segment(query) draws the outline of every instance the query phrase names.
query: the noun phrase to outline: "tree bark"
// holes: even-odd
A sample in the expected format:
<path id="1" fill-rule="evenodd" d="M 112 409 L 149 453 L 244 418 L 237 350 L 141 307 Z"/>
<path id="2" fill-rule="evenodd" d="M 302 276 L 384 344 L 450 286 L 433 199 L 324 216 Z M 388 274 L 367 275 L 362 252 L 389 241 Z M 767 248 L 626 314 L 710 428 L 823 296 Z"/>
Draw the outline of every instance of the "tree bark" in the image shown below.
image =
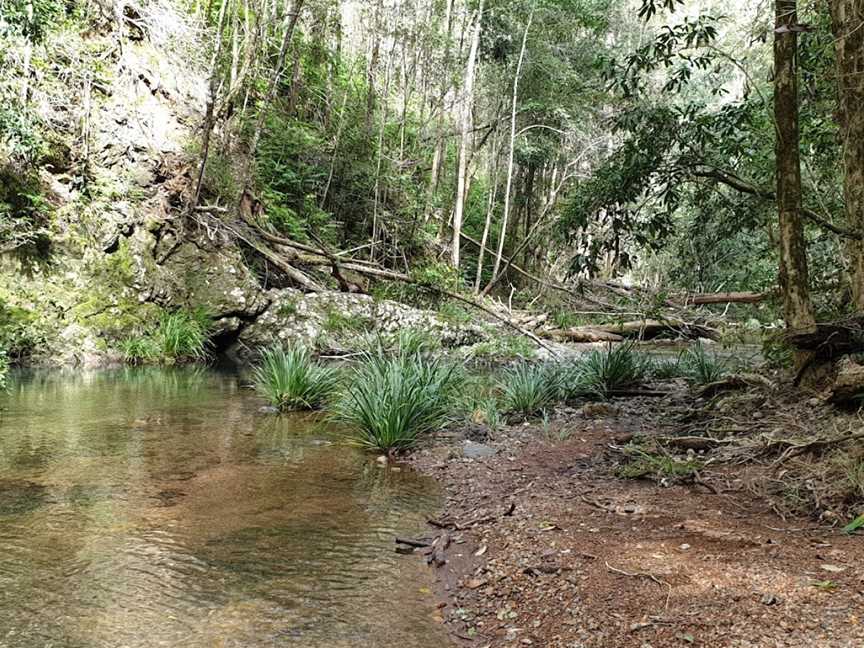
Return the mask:
<path id="1" fill-rule="evenodd" d="M 259 109 L 250 141 L 247 159 L 241 174 L 240 183 L 240 196 L 248 189 L 250 167 L 255 155 L 263 128 L 267 109 L 274 100 L 278 91 L 279 81 L 285 66 L 285 62 L 294 31 L 304 4 L 305 0 L 294 0 L 292 8 L 287 20 L 280 47 L 277 63 L 272 73 L 264 100 Z"/>
<path id="2" fill-rule="evenodd" d="M 779 282 L 784 298 L 784 317 L 791 336 L 815 331 L 815 321 L 810 300 L 806 248 L 801 217 L 801 182 L 799 140 L 797 52 L 797 0 L 775 0 L 774 63 L 775 67 L 774 112 L 776 127 L 776 173 L 780 252 Z"/>
<path id="3" fill-rule="evenodd" d="M 847 226 L 853 232 L 864 233 L 864 28 L 864 0 L 829 0 L 836 53 L 836 70 L 838 93 L 838 118 L 843 144 L 845 214 Z M 853 304 L 858 311 L 864 311 L 864 241 L 852 239 L 846 243 L 850 261 L 850 279 Z"/>
<path id="4" fill-rule="evenodd" d="M 518 86 L 525 55 L 528 35 L 533 18 L 533 11 L 529 15 L 523 35 L 519 57 L 513 83 L 511 114 L 510 147 L 505 194 L 505 202 L 497 249 L 490 282 L 483 294 L 488 294 L 488 289 L 496 283 L 501 262 L 506 234 L 510 207 L 510 197 L 512 185 L 515 151 Z"/>
<path id="5" fill-rule="evenodd" d="M 467 191 L 467 164 L 470 153 L 471 141 L 475 71 L 477 55 L 479 46 L 482 23 L 483 7 L 483 0 L 481 0 L 477 12 L 466 70 L 462 102 L 460 150 L 457 177 L 457 190 L 453 222 L 453 233 L 451 245 L 451 262 L 454 268 L 458 269 L 460 264 L 461 234 L 465 202 Z"/>
<path id="6" fill-rule="evenodd" d="M 211 62 L 209 87 L 203 128 L 202 145 L 200 165 L 197 176 L 193 199 L 189 209 L 193 211 L 199 202 L 208 158 L 212 132 L 215 125 L 215 104 L 219 87 L 219 59 L 221 54 L 227 7 L 230 0 L 226 0 L 221 4 L 217 25 L 216 41 Z"/>

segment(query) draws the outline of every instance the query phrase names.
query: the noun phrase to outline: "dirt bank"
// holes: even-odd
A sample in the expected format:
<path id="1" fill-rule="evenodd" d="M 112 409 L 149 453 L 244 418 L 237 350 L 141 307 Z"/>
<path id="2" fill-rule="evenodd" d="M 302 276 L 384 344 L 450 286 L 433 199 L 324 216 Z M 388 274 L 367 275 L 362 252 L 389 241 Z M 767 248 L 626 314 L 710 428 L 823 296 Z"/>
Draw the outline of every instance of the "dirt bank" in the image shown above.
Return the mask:
<path id="1" fill-rule="evenodd" d="M 665 410 L 686 407 L 687 402 L 665 402 L 654 398 L 557 412 L 550 422 L 510 426 L 473 445 L 467 439 L 479 431 L 445 435 L 433 445 L 417 452 L 410 462 L 440 480 L 446 497 L 445 508 L 430 527 L 429 537 L 448 535 L 452 544 L 445 550 L 446 565 L 437 569 L 441 588 L 441 619 L 458 643 L 483 647 L 529 645 L 568 648 L 657 648 L 669 646 L 744 647 L 848 647 L 864 645 L 864 541 L 805 519 L 782 519 L 746 486 L 755 467 L 715 469 L 688 485 L 665 485 L 657 481 L 623 480 L 615 476 L 616 454 L 608 449 L 624 436 L 662 431 Z"/>

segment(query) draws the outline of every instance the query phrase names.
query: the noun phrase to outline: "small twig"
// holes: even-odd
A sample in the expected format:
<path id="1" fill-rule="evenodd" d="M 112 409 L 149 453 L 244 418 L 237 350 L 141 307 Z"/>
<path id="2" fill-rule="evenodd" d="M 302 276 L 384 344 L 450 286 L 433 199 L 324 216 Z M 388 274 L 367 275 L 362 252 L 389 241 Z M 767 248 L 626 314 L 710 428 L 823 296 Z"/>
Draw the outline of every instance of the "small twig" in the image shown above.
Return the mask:
<path id="1" fill-rule="evenodd" d="M 646 578 L 654 582 L 662 587 L 664 586 L 668 588 L 665 605 L 665 609 L 668 610 L 672 591 L 672 585 L 669 583 L 648 572 L 637 572 L 631 573 L 611 566 L 608 561 L 604 561 L 608 571 L 629 577 L 640 578 Z"/>

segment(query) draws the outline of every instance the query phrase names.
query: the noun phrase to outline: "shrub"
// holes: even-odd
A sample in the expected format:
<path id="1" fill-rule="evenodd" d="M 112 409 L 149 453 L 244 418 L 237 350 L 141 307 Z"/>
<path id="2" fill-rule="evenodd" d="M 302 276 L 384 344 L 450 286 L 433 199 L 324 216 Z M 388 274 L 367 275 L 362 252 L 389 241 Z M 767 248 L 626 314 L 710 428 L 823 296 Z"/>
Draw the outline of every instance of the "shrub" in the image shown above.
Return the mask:
<path id="1" fill-rule="evenodd" d="M 253 373 L 255 389 L 269 400 L 272 405 L 283 411 L 293 411 L 317 409 L 323 406 L 335 392 L 338 385 L 338 373 L 335 368 L 324 366 L 313 359 L 309 351 L 304 347 L 299 346 L 286 349 L 281 347 L 265 350 L 261 355 L 261 360 Z"/>
<path id="2" fill-rule="evenodd" d="M 726 362 L 715 353 L 709 353 L 701 343 L 697 344 L 681 353 L 678 362 L 682 369 L 685 376 L 697 384 L 707 384 L 721 379 L 727 372 Z"/>
<path id="3" fill-rule="evenodd" d="M 557 367 L 525 363 L 519 363 L 507 369 L 504 373 L 503 380 L 500 386 L 503 393 L 502 399 L 506 412 L 528 418 L 544 410 L 558 399 L 561 389 L 560 373 Z"/>
<path id="4" fill-rule="evenodd" d="M 366 353 L 364 359 L 354 370 L 347 390 L 338 407 L 336 418 L 354 428 L 354 442 L 365 448 L 389 452 L 403 450 L 412 446 L 420 435 L 442 427 L 450 418 L 456 403 L 457 388 L 461 383 L 461 376 L 454 365 L 447 365 L 439 360 L 405 352 L 391 357 L 380 353 Z"/>

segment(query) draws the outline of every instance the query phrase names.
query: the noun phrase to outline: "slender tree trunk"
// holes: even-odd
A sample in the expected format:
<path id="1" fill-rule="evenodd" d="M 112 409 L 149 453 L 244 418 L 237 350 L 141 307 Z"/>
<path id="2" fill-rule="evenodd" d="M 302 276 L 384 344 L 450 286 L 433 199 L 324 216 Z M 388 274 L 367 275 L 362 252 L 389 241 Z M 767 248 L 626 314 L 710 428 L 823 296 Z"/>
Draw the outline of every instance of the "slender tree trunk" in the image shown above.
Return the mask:
<path id="1" fill-rule="evenodd" d="M 274 100 L 278 91 L 279 81 L 285 66 L 285 61 L 294 31 L 304 4 L 305 0 L 294 0 L 291 12 L 288 14 L 276 66 L 273 70 L 263 102 L 259 107 L 258 112 L 250 142 L 246 161 L 241 172 L 240 183 L 241 196 L 248 188 L 250 180 L 250 170 L 264 126 L 267 110 Z"/>
<path id="2" fill-rule="evenodd" d="M 454 268 L 458 269 L 460 264 L 461 237 L 464 209 L 467 191 L 467 163 L 470 154 L 473 107 L 475 72 L 477 53 L 479 46 L 482 23 L 483 5 L 483 0 L 481 0 L 477 12 L 467 64 L 462 101 L 460 149 L 457 176 L 457 190 L 453 222 L 453 234 L 451 246 L 451 262 Z"/>
<path id="3" fill-rule="evenodd" d="M 27 35 L 24 49 L 22 79 L 20 94 L 20 100 L 22 108 L 26 109 L 29 101 L 29 85 L 31 70 L 31 64 L 33 45 L 30 35 Z M 34 9 L 32 1 L 28 1 L 25 5 L 25 14 L 28 21 L 32 22 L 34 18 Z"/>
<path id="4" fill-rule="evenodd" d="M 835 42 L 839 108 L 838 115 L 844 150 L 844 192 L 846 221 L 849 230 L 864 234 L 864 27 L 864 0 L 830 0 L 830 5 Z M 853 304 L 858 311 L 864 311 L 864 241 L 849 240 L 847 246 L 850 262 L 850 279 Z"/>
<path id="5" fill-rule="evenodd" d="M 484 226 L 479 248 L 477 266 L 474 285 L 474 294 L 479 294 L 483 268 L 484 259 L 492 217 L 496 202 L 498 185 L 497 134 L 493 135 L 492 147 L 489 164 L 489 175 L 491 186 L 488 197 L 487 209 Z"/>
<path id="6" fill-rule="evenodd" d="M 796 0 L 776 0 L 774 48 L 775 81 L 774 96 L 774 113 L 776 125 L 776 164 L 777 202 L 779 218 L 780 257 L 779 281 L 784 298 L 784 312 L 787 328 L 792 334 L 815 332 L 815 321 L 810 300 L 806 248 L 801 217 L 801 185 L 798 110 L 797 33 L 798 28 Z"/>
<path id="7" fill-rule="evenodd" d="M 487 295 L 496 282 L 501 262 L 507 229 L 510 206 L 514 164 L 516 132 L 516 124 L 518 93 L 518 86 L 525 55 L 528 35 L 533 18 L 533 10 L 529 16 L 523 35 L 519 57 L 513 83 L 511 114 L 510 145 L 505 193 L 505 202 L 497 249 L 491 279 L 482 294 Z"/>
<path id="8" fill-rule="evenodd" d="M 444 156 L 444 121 L 446 96 L 450 86 L 448 74 L 450 62 L 454 0 L 446 0 L 446 12 L 445 19 L 446 27 L 443 69 L 438 71 L 441 76 L 441 85 L 437 103 L 436 128 L 436 139 L 431 171 L 429 188 L 426 201 L 425 222 L 429 221 L 437 193 L 440 180 L 442 164 Z"/>
<path id="9" fill-rule="evenodd" d="M 209 152 L 211 138 L 215 123 L 214 112 L 220 81 L 219 67 L 227 9 L 230 0 L 226 0 L 221 4 L 217 23 L 217 31 L 213 54 L 211 59 L 209 88 L 204 120 L 200 166 L 198 172 L 193 199 L 189 210 L 193 210 L 199 203 Z"/>

